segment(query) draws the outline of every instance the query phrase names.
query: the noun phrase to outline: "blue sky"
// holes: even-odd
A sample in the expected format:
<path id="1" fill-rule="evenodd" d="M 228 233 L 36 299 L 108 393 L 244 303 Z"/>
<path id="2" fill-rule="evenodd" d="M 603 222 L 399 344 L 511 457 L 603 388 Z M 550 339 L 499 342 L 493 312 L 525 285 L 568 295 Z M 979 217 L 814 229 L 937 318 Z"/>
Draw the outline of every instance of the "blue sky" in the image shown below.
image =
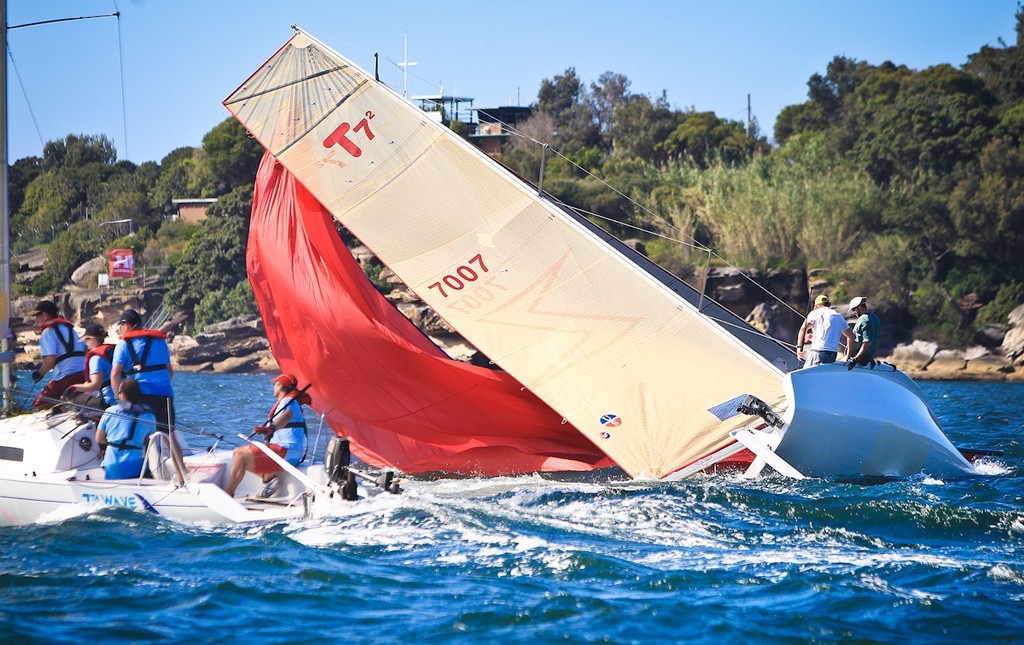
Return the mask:
<path id="1" fill-rule="evenodd" d="M 198 145 L 209 130 L 229 116 L 220 102 L 287 40 L 294 22 L 364 68 L 372 69 L 374 51 L 381 53 L 381 78 L 401 92 L 404 76 L 393 64 L 403 60 L 403 34 L 408 37 L 408 95 L 447 92 L 475 98 L 474 106 L 527 105 L 534 101 L 541 81 L 573 67 L 584 82 L 596 81 L 605 70 L 625 74 L 633 92 L 657 97 L 664 90 L 673 107 L 713 111 L 720 117 L 745 120 L 748 93 L 762 130 L 769 135 L 781 108 L 806 100 L 806 81 L 838 54 L 877 64 L 887 60 L 919 70 L 942 62 L 958 66 L 983 45 L 1014 44 L 1016 0 L 777 0 L 616 0 L 527 0 L 489 4 L 477 2 L 361 0 L 7 0 L 8 26 L 43 20 L 119 12 L 122 16 L 9 30 L 8 40 L 10 159 L 41 154 L 43 142 L 73 134 L 105 134 L 114 141 L 120 158 L 136 162 L 159 161 L 174 148 Z"/>

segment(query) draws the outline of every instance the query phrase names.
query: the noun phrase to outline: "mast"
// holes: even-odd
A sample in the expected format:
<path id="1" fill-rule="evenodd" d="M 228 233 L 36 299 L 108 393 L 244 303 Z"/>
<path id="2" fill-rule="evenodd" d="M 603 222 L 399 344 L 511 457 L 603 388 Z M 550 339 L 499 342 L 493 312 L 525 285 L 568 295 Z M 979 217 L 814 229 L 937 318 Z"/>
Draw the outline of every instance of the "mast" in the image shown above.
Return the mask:
<path id="1" fill-rule="evenodd" d="M 8 153 L 7 92 L 7 0 L 0 0 L 0 49 L 5 60 L 0 69 L 0 174 L 0 242 L 0 300 L 0 384 L 2 384 L 2 409 L 5 414 L 9 410 L 11 401 L 11 368 L 14 353 L 11 351 L 10 306 L 11 273 L 10 264 L 9 215 L 9 195 L 8 176 L 9 170 Z"/>

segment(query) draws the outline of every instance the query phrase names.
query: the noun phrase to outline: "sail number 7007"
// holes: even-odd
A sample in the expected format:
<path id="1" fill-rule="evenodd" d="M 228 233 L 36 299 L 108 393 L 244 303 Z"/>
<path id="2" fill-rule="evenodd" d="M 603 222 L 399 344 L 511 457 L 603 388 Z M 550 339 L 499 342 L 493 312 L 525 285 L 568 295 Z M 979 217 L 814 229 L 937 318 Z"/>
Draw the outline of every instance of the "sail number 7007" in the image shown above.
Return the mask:
<path id="1" fill-rule="evenodd" d="M 481 275 L 488 272 L 488 269 L 484 262 L 481 254 L 476 254 L 464 265 L 457 267 L 453 273 L 444 276 L 438 281 L 428 285 L 428 289 L 437 289 L 444 298 L 449 297 L 449 291 L 458 291 L 464 288 L 467 284 L 478 280 Z M 478 270 L 473 268 L 474 263 L 480 269 Z"/>

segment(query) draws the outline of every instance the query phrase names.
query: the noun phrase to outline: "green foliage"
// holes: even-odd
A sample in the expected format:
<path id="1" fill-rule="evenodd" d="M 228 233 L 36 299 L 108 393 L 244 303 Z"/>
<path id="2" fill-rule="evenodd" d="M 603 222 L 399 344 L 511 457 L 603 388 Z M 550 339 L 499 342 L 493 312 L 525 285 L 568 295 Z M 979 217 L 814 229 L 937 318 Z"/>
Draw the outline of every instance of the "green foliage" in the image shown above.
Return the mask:
<path id="1" fill-rule="evenodd" d="M 962 325 L 962 318 L 956 304 L 941 285 L 929 280 L 923 280 L 918 283 L 910 301 L 910 313 L 915 324 L 915 336 L 921 339 L 935 342 L 943 346 L 964 346 L 972 339 L 974 330 Z"/>
<path id="2" fill-rule="evenodd" d="M 244 128 L 233 118 L 229 117 L 203 137 L 203 149 L 206 169 L 210 174 L 215 194 L 223 194 L 238 186 L 252 182 L 264 153 L 262 146 L 246 132 Z"/>
<path id="3" fill-rule="evenodd" d="M 747 133 L 743 124 L 718 118 L 713 112 L 701 112 L 691 111 L 683 115 L 679 124 L 660 145 L 669 158 L 689 160 L 693 164 L 701 168 L 706 168 L 716 159 L 729 166 L 746 160 L 751 156 L 755 142 Z"/>
<path id="4" fill-rule="evenodd" d="M 63 139 L 48 142 L 44 147 L 42 164 L 44 171 L 56 168 L 75 169 L 83 168 L 93 164 L 104 166 L 112 166 L 116 160 L 116 153 L 112 141 L 105 136 L 77 135 L 70 134 Z"/>
<path id="5" fill-rule="evenodd" d="M 167 278 L 167 299 L 172 308 L 194 311 L 197 305 L 209 294 L 218 292 L 222 295 L 247 279 L 245 260 L 245 246 L 247 235 L 247 219 L 228 217 L 212 217 L 202 222 L 198 232 L 187 242 L 181 261 L 172 267 Z"/>
<path id="6" fill-rule="evenodd" d="M 78 222 L 57 236 L 49 246 L 46 260 L 44 264 L 44 273 L 52 284 L 62 285 L 69 281 L 74 270 L 87 260 L 97 255 L 96 250 L 100 245 L 99 238 L 99 230 L 94 222 Z"/>
<path id="7" fill-rule="evenodd" d="M 195 308 L 195 325 L 196 329 L 202 329 L 207 325 L 240 316 L 258 315 L 258 310 L 250 283 L 246 279 L 231 287 L 224 287 L 204 294 Z"/>
<path id="8" fill-rule="evenodd" d="M 1011 311 L 1024 302 L 1024 284 L 1017 282 L 1012 282 L 1000 286 L 995 296 L 990 302 L 979 309 L 977 313 L 976 321 L 977 325 L 994 325 L 1006 329 L 1008 325 L 1008 316 Z"/>
<path id="9" fill-rule="evenodd" d="M 1016 144 L 1005 138 L 990 141 L 979 157 L 977 174 L 971 174 L 960 181 L 950 199 L 951 222 L 955 231 L 957 247 L 961 255 L 999 266 L 1008 278 L 1018 281 L 1024 280 L 1024 269 L 1021 264 L 1024 259 L 1024 143 Z"/>
<path id="10" fill-rule="evenodd" d="M 554 143 L 559 150 L 568 155 L 583 147 L 600 146 L 600 133 L 596 115 L 591 103 L 589 92 L 577 75 L 574 68 L 569 68 L 561 75 L 556 75 L 552 80 L 544 79 L 540 86 L 536 108 L 538 112 L 549 114 L 553 119 L 555 131 Z"/>
<path id="11" fill-rule="evenodd" d="M 185 249 L 188 242 L 202 227 L 198 224 L 192 223 L 181 220 L 165 222 L 152 238 L 146 244 L 142 254 L 144 260 L 147 265 L 153 266 L 176 265 L 184 261 Z"/>

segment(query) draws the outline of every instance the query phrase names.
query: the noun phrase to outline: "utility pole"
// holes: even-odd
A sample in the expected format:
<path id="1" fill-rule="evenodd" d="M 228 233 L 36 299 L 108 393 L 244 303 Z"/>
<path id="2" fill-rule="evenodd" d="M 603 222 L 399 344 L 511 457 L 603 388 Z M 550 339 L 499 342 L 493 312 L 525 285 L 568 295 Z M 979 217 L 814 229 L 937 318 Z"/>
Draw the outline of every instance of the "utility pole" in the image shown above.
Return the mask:
<path id="1" fill-rule="evenodd" d="M 751 96 L 748 92 L 747 99 L 747 130 L 748 136 L 752 138 L 754 137 L 752 117 L 751 102 Z"/>
<path id="2" fill-rule="evenodd" d="M 408 68 L 417 64 L 418 63 L 408 61 L 407 32 L 404 32 L 403 37 L 404 47 L 403 62 L 397 64 L 398 66 L 403 68 L 403 97 L 407 97 L 407 86 Z"/>

